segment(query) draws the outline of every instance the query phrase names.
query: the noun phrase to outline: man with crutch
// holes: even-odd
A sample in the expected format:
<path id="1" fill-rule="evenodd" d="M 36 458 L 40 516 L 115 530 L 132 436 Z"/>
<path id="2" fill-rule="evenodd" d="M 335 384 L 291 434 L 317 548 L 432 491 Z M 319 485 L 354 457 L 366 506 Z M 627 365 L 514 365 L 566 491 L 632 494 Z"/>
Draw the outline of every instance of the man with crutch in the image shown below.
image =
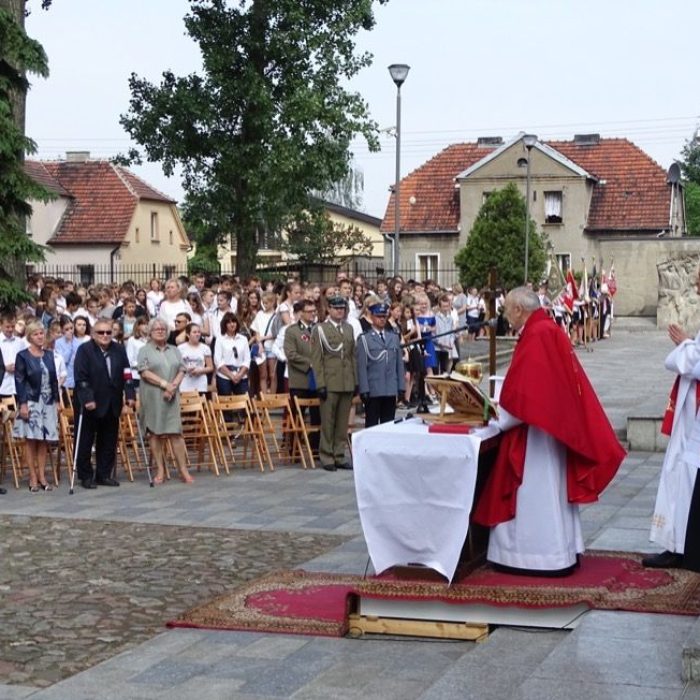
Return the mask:
<path id="1" fill-rule="evenodd" d="M 84 489 L 95 489 L 98 485 L 119 487 L 119 483 L 113 476 L 115 465 L 120 416 L 124 410 L 124 394 L 128 406 L 133 407 L 135 403 L 135 391 L 131 377 L 131 371 L 125 348 L 112 340 L 112 321 L 100 318 L 93 327 L 92 340 L 80 346 L 76 353 L 74 368 L 75 380 L 74 404 L 76 421 L 74 432 L 76 436 L 76 463 L 78 480 Z M 94 442 L 96 453 L 96 463 L 94 473 L 91 462 L 91 453 Z"/>

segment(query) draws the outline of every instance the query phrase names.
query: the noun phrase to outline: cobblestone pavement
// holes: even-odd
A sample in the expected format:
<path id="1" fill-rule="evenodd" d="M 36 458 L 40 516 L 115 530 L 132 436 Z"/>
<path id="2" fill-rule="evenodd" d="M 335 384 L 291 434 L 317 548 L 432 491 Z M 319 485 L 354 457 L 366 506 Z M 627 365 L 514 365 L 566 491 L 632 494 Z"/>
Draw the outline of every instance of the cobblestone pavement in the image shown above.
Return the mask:
<path id="1" fill-rule="evenodd" d="M 146 524 L 0 515 L 0 528 L 5 534 L 0 545 L 0 682 L 38 687 L 48 686 L 139 644 L 163 631 L 165 623 L 186 609 L 276 568 L 288 568 L 331 550 L 347 540 L 346 536 L 185 527 Z"/>

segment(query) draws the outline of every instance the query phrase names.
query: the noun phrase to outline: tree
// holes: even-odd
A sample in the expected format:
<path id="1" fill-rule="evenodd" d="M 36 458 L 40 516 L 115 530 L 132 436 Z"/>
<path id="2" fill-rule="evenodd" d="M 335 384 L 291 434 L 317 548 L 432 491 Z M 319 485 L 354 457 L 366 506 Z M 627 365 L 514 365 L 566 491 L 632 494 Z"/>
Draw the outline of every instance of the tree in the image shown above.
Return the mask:
<path id="1" fill-rule="evenodd" d="M 695 236 L 700 235 L 700 142 L 696 134 L 685 144 L 681 154 L 683 158 L 680 162 L 681 170 L 684 180 L 684 191 L 686 210 L 686 227 L 689 235 Z"/>
<path id="2" fill-rule="evenodd" d="M 502 286 L 509 289 L 523 284 L 524 277 L 526 204 L 515 184 L 511 183 L 504 188 L 491 193 L 482 206 L 471 229 L 466 244 L 455 256 L 455 262 L 460 271 L 460 280 L 467 286 L 482 286 L 486 283 L 489 270 L 495 266 Z M 546 264 L 546 237 L 539 233 L 534 222 L 529 220 L 528 273 L 531 280 L 539 281 L 544 272 Z"/>
<path id="3" fill-rule="evenodd" d="M 294 217 L 287 228 L 288 232 L 287 239 L 282 245 L 285 250 L 302 262 L 317 264 L 333 264 L 344 256 L 340 254 L 345 250 L 345 258 L 360 255 L 371 255 L 373 242 L 362 230 L 354 226 L 347 226 L 333 221 L 321 202 L 315 202 Z"/>
<path id="4" fill-rule="evenodd" d="M 42 76 L 48 76 L 48 59 L 41 45 L 28 37 L 24 29 L 26 6 L 24 0 L 0 0 L 0 307 L 11 307 L 28 298 L 25 289 L 25 262 L 43 260 L 43 250 L 26 235 L 26 219 L 32 212 L 28 200 L 49 200 L 49 193 L 33 181 L 24 171 L 24 156 L 36 151 L 35 143 L 24 135 L 26 95 L 29 85 L 26 75 L 30 73 Z"/>
<path id="5" fill-rule="evenodd" d="M 347 174 L 351 157 L 349 146 L 354 135 L 363 134 L 372 150 L 378 150 L 377 127 L 369 118 L 365 100 L 341 86 L 371 62 L 370 54 L 354 55 L 354 34 L 374 27 L 373 0 L 253 0 L 235 3 L 224 0 L 191 0 L 191 11 L 185 18 L 186 31 L 201 47 L 204 73 L 178 77 L 166 71 L 158 87 L 132 73 L 130 109 L 120 122 L 151 161 L 159 161 L 168 176 L 181 165 L 186 196 L 205 206 L 220 231 L 236 234 L 237 271 L 242 277 L 254 273 L 259 233 L 279 230 L 290 213 L 306 206 L 310 191 L 323 191 Z M 136 163 L 141 155 L 132 148 L 127 159 Z"/>

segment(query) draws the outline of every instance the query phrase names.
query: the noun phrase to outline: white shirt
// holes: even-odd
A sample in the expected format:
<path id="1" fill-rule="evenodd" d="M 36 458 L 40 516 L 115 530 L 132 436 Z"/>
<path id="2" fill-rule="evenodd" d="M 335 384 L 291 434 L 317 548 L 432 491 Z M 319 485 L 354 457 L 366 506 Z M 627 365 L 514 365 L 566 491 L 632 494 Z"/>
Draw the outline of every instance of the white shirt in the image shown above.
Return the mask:
<path id="1" fill-rule="evenodd" d="M 28 343 L 22 338 L 17 337 L 13 335 L 9 339 L 4 333 L 0 333 L 0 349 L 5 367 L 15 363 L 16 356 L 18 352 L 28 347 Z M 14 372 L 10 372 L 6 370 L 2 383 L 0 385 L 0 394 L 7 395 L 13 395 L 16 393 Z"/>
<path id="2" fill-rule="evenodd" d="M 148 313 L 151 318 L 155 317 L 158 313 L 160 304 L 164 297 L 163 291 L 157 291 L 151 290 L 146 293 L 147 309 Z"/>
<path id="3" fill-rule="evenodd" d="M 166 322 L 170 331 L 175 330 L 175 319 L 178 314 L 183 313 L 187 313 L 191 318 L 192 314 L 192 310 L 188 302 L 181 299 L 171 302 L 164 299 L 159 306 L 158 317 L 165 322 Z"/>
<path id="4" fill-rule="evenodd" d="M 132 378 L 135 380 L 139 380 L 140 376 L 137 370 L 138 359 L 138 354 L 141 348 L 146 344 L 147 340 L 146 338 L 136 338 L 131 335 L 126 342 L 125 347 L 128 359 L 132 372 Z"/>
<path id="5" fill-rule="evenodd" d="M 259 339 L 269 334 L 272 325 L 271 320 L 275 313 L 272 311 L 267 312 L 259 309 L 251 324 L 251 330 L 255 331 Z M 271 351 L 274 339 L 269 339 L 264 342 L 264 349 L 267 351 Z"/>
<path id="6" fill-rule="evenodd" d="M 211 350 L 205 343 L 199 343 L 195 346 L 188 342 L 176 346 L 181 355 L 186 369 L 195 368 L 204 368 L 206 358 L 211 356 Z M 200 393 L 206 392 L 209 379 L 208 375 L 204 374 L 193 376 L 186 373 L 180 385 L 180 391 L 196 391 Z"/>
<path id="7" fill-rule="evenodd" d="M 249 368 L 251 360 L 249 347 L 247 338 L 238 332 L 233 338 L 228 335 L 222 335 L 217 338 L 214 351 L 214 365 L 217 370 L 224 366 L 234 367 L 236 370 L 242 367 Z M 226 379 L 229 378 L 222 373 L 217 371 L 217 376 Z"/>

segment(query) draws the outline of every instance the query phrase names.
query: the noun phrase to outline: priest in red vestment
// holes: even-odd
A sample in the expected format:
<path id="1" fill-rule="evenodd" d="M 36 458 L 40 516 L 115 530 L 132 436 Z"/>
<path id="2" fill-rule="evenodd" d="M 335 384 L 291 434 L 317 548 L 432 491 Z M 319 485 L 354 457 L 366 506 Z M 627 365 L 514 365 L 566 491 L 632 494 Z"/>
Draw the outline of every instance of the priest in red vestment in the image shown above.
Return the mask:
<path id="1" fill-rule="evenodd" d="M 564 575 L 571 572 L 584 549 L 578 504 L 594 502 L 614 476 L 625 454 L 567 337 L 540 305 L 538 295 L 528 288 L 520 287 L 511 291 L 506 298 L 504 312 L 512 327 L 522 331 L 500 394 L 499 423 L 504 432 L 496 461 L 473 514 L 473 521 L 491 527 L 487 559 L 502 570 L 543 575 Z"/>

